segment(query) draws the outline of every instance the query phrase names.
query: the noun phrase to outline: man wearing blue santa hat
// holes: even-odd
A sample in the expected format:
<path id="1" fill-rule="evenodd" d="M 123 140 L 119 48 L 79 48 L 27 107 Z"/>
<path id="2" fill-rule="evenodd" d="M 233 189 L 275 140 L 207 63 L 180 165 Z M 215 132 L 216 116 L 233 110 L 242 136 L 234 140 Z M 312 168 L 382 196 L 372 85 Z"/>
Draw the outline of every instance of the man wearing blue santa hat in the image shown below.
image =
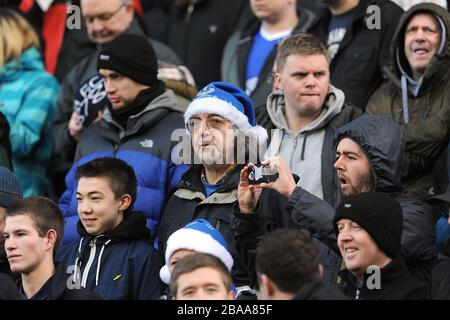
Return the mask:
<path id="1" fill-rule="evenodd" d="M 176 231 L 195 219 L 205 219 L 218 231 L 223 235 L 234 260 L 232 271 L 233 280 L 236 286 L 248 288 L 252 281 L 240 260 L 233 241 L 231 226 L 233 207 L 237 197 L 237 189 L 242 168 L 250 159 L 254 162 L 258 160 L 258 150 L 267 140 L 267 131 L 256 124 L 253 104 L 247 95 L 239 88 L 231 84 L 220 82 L 213 82 L 202 89 L 188 107 L 184 115 L 184 119 L 190 144 L 187 154 L 193 154 L 192 159 L 189 155 L 186 161 L 190 161 L 190 167 L 176 187 L 170 193 L 162 217 L 159 239 L 160 251 L 165 252 L 169 236 Z"/>

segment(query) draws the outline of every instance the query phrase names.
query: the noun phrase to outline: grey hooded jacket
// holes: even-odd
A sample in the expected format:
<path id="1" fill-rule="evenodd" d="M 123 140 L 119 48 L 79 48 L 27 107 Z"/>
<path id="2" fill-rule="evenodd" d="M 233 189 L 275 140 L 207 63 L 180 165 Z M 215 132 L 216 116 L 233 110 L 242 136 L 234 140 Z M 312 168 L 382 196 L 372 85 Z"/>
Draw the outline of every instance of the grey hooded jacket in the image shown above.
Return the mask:
<path id="1" fill-rule="evenodd" d="M 269 96 L 267 106 L 257 107 L 255 111 L 257 123 L 267 129 L 271 138 L 267 155 L 280 155 L 286 160 L 293 172 L 300 177 L 299 185 L 308 189 L 319 197 L 334 206 L 338 201 L 340 197 L 338 182 L 333 165 L 335 157 L 333 142 L 335 132 L 338 128 L 359 117 L 363 112 L 359 109 L 344 102 L 345 97 L 342 91 L 330 85 L 324 105 L 322 114 L 301 131 L 296 133 L 289 130 L 285 116 L 285 105 L 283 92 L 275 92 Z M 320 191 L 315 194 L 314 189 Z"/>

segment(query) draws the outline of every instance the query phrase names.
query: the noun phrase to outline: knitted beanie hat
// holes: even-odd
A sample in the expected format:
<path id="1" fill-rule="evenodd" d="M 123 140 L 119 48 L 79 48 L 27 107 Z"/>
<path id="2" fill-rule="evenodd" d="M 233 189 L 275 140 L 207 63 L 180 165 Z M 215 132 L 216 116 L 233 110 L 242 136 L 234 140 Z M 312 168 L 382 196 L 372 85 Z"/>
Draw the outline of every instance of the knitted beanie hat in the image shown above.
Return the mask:
<path id="1" fill-rule="evenodd" d="M 401 243 L 401 238 L 403 226 L 403 216 L 402 209 L 397 201 L 385 193 L 372 192 L 362 193 L 343 199 L 335 211 L 335 216 L 333 221 L 336 233 L 338 233 L 337 224 L 338 221 L 346 218 L 359 224 L 374 240 L 380 249 L 388 256 L 393 259 L 399 254 Z"/>
<path id="2" fill-rule="evenodd" d="M 100 52 L 97 62 L 97 70 L 104 69 L 113 70 L 141 84 L 152 86 L 157 83 L 158 66 L 156 54 L 149 40 L 145 36 L 130 34 L 122 34 L 116 38 Z"/>

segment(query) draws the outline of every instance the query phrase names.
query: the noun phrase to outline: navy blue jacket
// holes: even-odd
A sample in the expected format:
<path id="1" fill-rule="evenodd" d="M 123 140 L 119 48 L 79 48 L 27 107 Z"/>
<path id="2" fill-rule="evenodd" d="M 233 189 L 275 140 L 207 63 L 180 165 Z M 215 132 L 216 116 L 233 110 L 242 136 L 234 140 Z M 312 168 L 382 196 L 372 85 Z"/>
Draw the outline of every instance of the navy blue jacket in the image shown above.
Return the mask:
<path id="1" fill-rule="evenodd" d="M 81 238 L 79 243 L 69 245 L 60 249 L 58 253 L 57 260 L 64 262 L 66 266 L 77 266 L 73 269 L 72 278 L 83 287 L 93 291 L 105 299 L 118 300 L 142 300 L 157 299 L 161 296 L 162 284 L 159 277 L 159 271 L 163 264 L 162 260 L 153 245 L 153 241 L 150 231 L 145 225 L 146 220 L 143 213 L 132 213 L 125 216 L 124 220 L 116 227 L 102 235 L 96 236 L 90 236 L 79 221 L 77 227 Z"/>

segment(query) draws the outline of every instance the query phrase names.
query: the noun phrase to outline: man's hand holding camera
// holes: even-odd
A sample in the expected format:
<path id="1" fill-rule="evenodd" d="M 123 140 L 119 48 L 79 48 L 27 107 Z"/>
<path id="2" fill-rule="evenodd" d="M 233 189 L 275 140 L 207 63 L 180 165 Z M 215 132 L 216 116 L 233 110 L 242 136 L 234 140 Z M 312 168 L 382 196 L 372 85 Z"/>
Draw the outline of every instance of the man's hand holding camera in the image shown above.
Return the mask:
<path id="1" fill-rule="evenodd" d="M 255 178 L 259 180 L 259 177 L 256 177 L 254 168 L 256 164 L 250 163 L 241 170 L 240 177 L 240 182 L 238 188 L 238 200 L 241 213 L 248 214 L 254 213 L 263 188 L 273 189 L 286 197 L 290 197 L 295 189 L 296 184 L 291 171 L 283 159 L 283 157 L 276 157 L 268 158 L 261 163 L 264 167 L 268 168 L 273 172 L 278 172 L 278 178 L 274 181 L 269 181 L 272 179 L 266 178 L 268 182 L 264 182 L 257 184 L 253 184 L 249 181 L 249 177 L 251 177 L 253 181 Z M 261 174 L 257 173 L 256 176 Z"/>

